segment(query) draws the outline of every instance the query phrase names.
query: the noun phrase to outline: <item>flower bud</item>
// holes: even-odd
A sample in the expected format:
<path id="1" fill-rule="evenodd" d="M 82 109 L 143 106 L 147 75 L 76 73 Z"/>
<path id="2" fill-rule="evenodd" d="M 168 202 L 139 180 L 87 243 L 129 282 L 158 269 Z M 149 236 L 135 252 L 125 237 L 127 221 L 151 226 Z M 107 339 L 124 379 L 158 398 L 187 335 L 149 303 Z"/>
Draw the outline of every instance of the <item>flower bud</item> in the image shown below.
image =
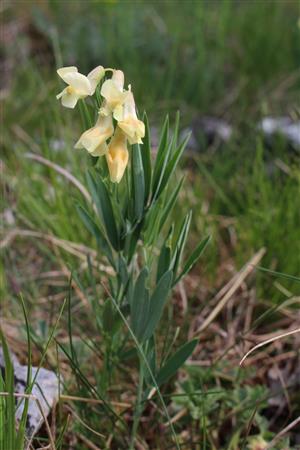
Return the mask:
<path id="1" fill-rule="evenodd" d="M 106 158 L 109 170 L 110 176 L 111 181 L 115 183 L 119 183 L 123 176 L 128 163 L 129 154 L 128 153 L 127 146 L 126 137 L 122 131 L 117 127 L 114 135 L 109 145 L 107 155 L 106 153 Z"/>

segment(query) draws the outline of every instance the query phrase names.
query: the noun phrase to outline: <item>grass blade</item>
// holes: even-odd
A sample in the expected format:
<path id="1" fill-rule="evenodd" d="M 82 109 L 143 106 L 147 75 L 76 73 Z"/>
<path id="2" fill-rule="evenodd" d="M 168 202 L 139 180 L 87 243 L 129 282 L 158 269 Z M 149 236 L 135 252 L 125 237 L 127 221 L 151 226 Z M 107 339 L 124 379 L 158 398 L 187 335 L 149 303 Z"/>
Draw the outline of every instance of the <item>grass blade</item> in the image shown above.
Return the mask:
<path id="1" fill-rule="evenodd" d="M 176 188 L 170 198 L 166 206 L 165 207 L 161 217 L 160 223 L 160 227 L 161 229 L 171 212 L 175 204 L 182 186 L 184 179 L 184 177 L 182 177 Z"/>
<path id="2" fill-rule="evenodd" d="M 134 218 L 138 223 L 142 217 L 144 208 L 145 198 L 145 184 L 143 164 L 141 154 L 140 145 L 136 144 L 132 146 L 132 172 L 133 194 L 133 202 Z"/>
<path id="3" fill-rule="evenodd" d="M 167 145 L 167 144 L 169 137 L 169 116 L 167 115 L 163 125 L 159 144 L 158 148 L 154 167 L 153 178 L 153 186 L 157 186 L 164 162 L 165 158 L 165 152 Z"/>
<path id="4" fill-rule="evenodd" d="M 174 172 L 181 157 L 184 151 L 188 141 L 190 138 L 190 134 L 189 134 L 180 145 L 171 158 L 167 165 L 162 177 L 159 187 L 158 187 L 156 196 L 158 197 L 162 192 L 167 185 L 171 177 Z"/>
<path id="5" fill-rule="evenodd" d="M 208 236 L 207 237 L 203 239 L 192 253 L 186 262 L 182 271 L 176 279 L 174 283 L 174 285 L 178 283 L 193 267 L 197 262 L 203 252 L 208 244 L 211 238 L 212 237 Z"/>
<path id="6" fill-rule="evenodd" d="M 144 172 L 145 188 L 145 207 L 148 201 L 151 189 L 152 175 L 151 152 L 151 141 L 149 124 L 147 115 L 145 112 L 144 115 L 143 120 L 145 124 L 145 136 L 143 140 L 143 145 L 141 153 Z"/>

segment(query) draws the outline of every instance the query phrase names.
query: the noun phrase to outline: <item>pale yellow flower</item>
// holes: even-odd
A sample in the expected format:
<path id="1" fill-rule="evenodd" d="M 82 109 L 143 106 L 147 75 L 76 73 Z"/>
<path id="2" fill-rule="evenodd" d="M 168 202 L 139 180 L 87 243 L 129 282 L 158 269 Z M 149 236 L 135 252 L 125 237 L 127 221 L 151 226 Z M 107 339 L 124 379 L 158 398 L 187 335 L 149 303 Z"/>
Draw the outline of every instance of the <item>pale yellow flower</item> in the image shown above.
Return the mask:
<path id="1" fill-rule="evenodd" d="M 99 65 L 88 74 L 87 77 L 89 80 L 91 84 L 92 89 L 92 93 L 93 95 L 95 91 L 97 87 L 97 86 L 102 78 L 103 78 L 105 74 L 105 70 L 103 66 Z"/>
<path id="2" fill-rule="evenodd" d="M 123 113 L 122 117 L 118 120 L 118 125 L 122 130 L 125 134 L 130 144 L 142 143 L 142 139 L 145 135 L 145 127 L 144 123 L 137 118 L 133 93 L 129 90 L 123 107 Z"/>
<path id="3" fill-rule="evenodd" d="M 103 116 L 99 115 L 99 117 L 94 127 L 89 129 L 83 133 L 75 145 L 75 148 L 83 148 L 87 150 L 92 156 L 101 156 L 107 153 L 108 149 L 106 142 L 113 134 L 114 129 L 113 126 L 112 116 Z"/>
<path id="4" fill-rule="evenodd" d="M 119 183 L 123 176 L 128 163 L 129 156 L 127 146 L 126 137 L 120 128 L 117 127 L 114 135 L 110 142 L 107 153 L 106 154 L 106 158 L 109 170 L 110 176 L 111 181 L 115 183 Z"/>
<path id="5" fill-rule="evenodd" d="M 251 439 L 250 438 L 249 446 L 249 450 L 263 450 L 267 447 L 268 443 L 260 436 L 256 437 L 255 437 Z"/>
<path id="6" fill-rule="evenodd" d="M 112 78 L 104 82 L 101 88 L 101 95 L 104 97 L 105 101 L 101 110 L 102 114 L 107 115 L 112 113 L 115 120 L 119 120 L 122 116 L 123 110 L 123 105 L 127 96 L 128 92 L 124 90 L 124 73 L 120 70 L 114 70 L 113 73 Z"/>
<path id="7" fill-rule="evenodd" d="M 61 98 L 62 105 L 69 108 L 74 108 L 76 105 L 78 100 L 94 94 L 97 85 L 102 77 L 104 76 L 105 72 L 104 68 L 101 66 L 97 67 L 86 76 L 78 72 L 77 68 L 73 66 L 68 67 L 64 67 L 57 70 L 58 75 L 65 81 L 68 85 L 63 91 L 56 96 L 57 99 Z"/>

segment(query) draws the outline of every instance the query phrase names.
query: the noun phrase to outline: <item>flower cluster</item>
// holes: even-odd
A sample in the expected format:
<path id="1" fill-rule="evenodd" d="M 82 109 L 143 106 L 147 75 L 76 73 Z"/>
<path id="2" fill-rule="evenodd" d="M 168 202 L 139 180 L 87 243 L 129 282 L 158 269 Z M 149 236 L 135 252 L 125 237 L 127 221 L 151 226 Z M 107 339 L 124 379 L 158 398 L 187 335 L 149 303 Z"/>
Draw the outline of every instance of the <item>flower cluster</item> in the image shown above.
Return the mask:
<path id="1" fill-rule="evenodd" d="M 94 126 L 83 133 L 75 145 L 75 148 L 84 148 L 93 156 L 101 156 L 105 155 L 109 170 L 111 181 L 119 183 L 122 178 L 128 163 L 129 156 L 127 147 L 127 143 L 131 144 L 142 143 L 142 139 L 145 134 L 145 128 L 144 123 L 137 118 L 134 97 L 129 84 L 127 91 L 124 88 L 124 73 L 120 70 L 112 70 L 112 77 L 104 81 L 100 91 L 103 101 L 99 111 L 97 120 Z M 97 67 L 86 76 L 78 72 L 77 67 L 65 67 L 57 70 L 58 75 L 69 85 L 57 96 L 57 100 L 61 98 L 62 105 L 69 108 L 74 108 L 79 99 L 83 99 L 94 94 L 99 83 L 105 75 L 105 73 L 112 69 L 105 69 L 101 66 Z"/>

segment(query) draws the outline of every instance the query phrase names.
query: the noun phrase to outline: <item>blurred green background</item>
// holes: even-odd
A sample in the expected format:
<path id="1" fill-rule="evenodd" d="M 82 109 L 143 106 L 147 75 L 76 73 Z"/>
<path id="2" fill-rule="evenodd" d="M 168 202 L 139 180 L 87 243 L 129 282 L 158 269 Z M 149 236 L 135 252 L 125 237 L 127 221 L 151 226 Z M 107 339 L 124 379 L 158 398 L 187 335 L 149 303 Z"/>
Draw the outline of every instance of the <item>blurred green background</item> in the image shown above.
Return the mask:
<path id="1" fill-rule="evenodd" d="M 21 31 L 9 45 L 11 52 L 18 53 L 25 40 L 29 40 L 30 54 L 39 57 L 39 67 L 49 65 L 56 66 L 76 64 L 83 73 L 100 64 L 109 67 L 121 67 L 134 89 L 139 105 L 153 112 L 176 110 L 218 115 L 226 114 L 236 120 L 248 120 L 261 112 L 286 113 L 297 103 L 296 93 L 299 88 L 299 73 L 300 47 L 298 19 L 300 15 L 298 2 L 293 0 L 265 0 L 141 1 L 114 0 L 108 1 L 61 1 L 50 0 L 41 2 L 8 2 L 5 14 L 14 17 L 15 22 L 28 20 L 30 30 L 27 34 Z"/>
<path id="2" fill-rule="evenodd" d="M 267 116 L 286 116 L 299 121 L 300 61 L 299 2 L 292 0 L 142 1 L 49 1 L 4 2 L 1 13 L 3 26 L 1 101 L 5 112 L 5 125 L 1 138 L 8 169 L 5 181 L 13 198 L 17 220 L 25 220 L 34 228 L 50 231 L 63 238 L 82 241 L 82 232 L 71 204 L 66 206 L 63 186 L 51 174 L 50 181 L 56 190 L 54 197 L 48 195 L 49 172 L 24 158 L 25 151 L 38 152 L 60 165 L 70 168 L 75 176 L 84 181 L 82 166 L 85 156 L 71 148 L 82 129 L 79 114 L 70 110 L 63 110 L 54 95 L 62 89 L 55 70 L 64 65 L 76 65 L 83 74 L 98 65 L 123 69 L 127 82 L 132 84 L 139 111 L 147 110 L 154 133 L 167 112 L 173 120 L 178 109 L 181 114 L 181 124 L 183 128 L 206 116 L 222 119 L 232 126 L 233 132 L 228 143 L 214 142 L 193 154 L 187 153 L 182 169 L 189 168 L 182 208 L 193 207 L 195 239 L 209 231 L 214 235 L 213 246 L 205 264 L 207 276 L 214 274 L 224 259 L 232 258 L 239 267 L 257 250 L 263 246 L 268 249 L 263 264 L 273 269 L 295 274 L 299 272 L 300 262 L 299 226 L 300 192 L 299 155 L 282 136 L 277 136 L 269 145 L 257 128 L 258 121 Z M 67 213 L 74 225 L 70 227 L 65 218 Z"/>

